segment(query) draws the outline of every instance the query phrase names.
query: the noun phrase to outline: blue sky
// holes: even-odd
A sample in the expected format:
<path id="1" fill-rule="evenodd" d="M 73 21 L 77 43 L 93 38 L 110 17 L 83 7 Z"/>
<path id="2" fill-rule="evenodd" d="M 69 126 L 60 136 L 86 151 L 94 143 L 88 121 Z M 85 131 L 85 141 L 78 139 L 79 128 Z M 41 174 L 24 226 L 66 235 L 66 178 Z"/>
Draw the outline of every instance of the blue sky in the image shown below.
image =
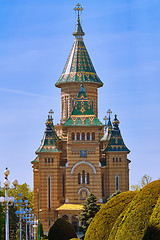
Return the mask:
<path id="1" fill-rule="evenodd" d="M 74 39 L 72 35 L 76 22 L 76 17 L 73 9 L 78 1 L 30 0 L 0 0 L 0 109 L 1 113 L 0 124 L 0 181 L 3 182 L 3 172 L 6 166 L 10 169 L 10 180 L 17 178 L 21 184 L 25 182 L 32 186 L 33 180 L 31 162 L 35 157 L 35 150 L 39 147 L 45 128 L 45 122 L 48 112 L 52 108 L 54 112 L 54 124 L 58 123 L 60 119 L 60 90 L 54 86 L 62 71 L 72 46 Z M 130 184 L 136 184 L 145 173 L 155 179 L 159 178 L 160 160 L 160 142 L 159 138 L 160 132 L 160 56 L 160 0 L 154 0 L 113 0 L 85 1 L 79 1 L 84 10 L 81 16 L 83 29 L 85 33 L 84 41 L 97 73 L 104 83 L 104 87 L 99 89 L 99 118 L 102 122 L 109 107 L 114 114 L 117 113 L 123 138 L 127 146 L 131 151 L 128 158 L 132 161 L 130 165 Z"/>

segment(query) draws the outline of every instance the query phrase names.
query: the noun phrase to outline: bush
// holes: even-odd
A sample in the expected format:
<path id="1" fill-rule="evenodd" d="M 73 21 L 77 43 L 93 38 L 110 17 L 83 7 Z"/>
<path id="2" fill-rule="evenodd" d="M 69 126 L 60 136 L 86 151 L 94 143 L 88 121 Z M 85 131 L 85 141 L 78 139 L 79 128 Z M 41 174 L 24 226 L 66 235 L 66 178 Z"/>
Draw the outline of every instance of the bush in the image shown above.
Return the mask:
<path id="1" fill-rule="evenodd" d="M 121 193 L 117 195 L 112 198 L 104 205 L 103 204 L 100 210 L 95 216 L 87 230 L 86 234 L 85 235 L 85 240 L 93 240 L 108 239 L 110 232 L 115 222 L 118 217 L 133 199 L 137 193 L 137 192 L 130 191 L 122 193 Z"/>
<path id="2" fill-rule="evenodd" d="M 63 219 L 59 218 L 53 225 L 50 229 L 49 232 L 48 236 L 48 240 L 59 240 L 57 239 L 64 240 L 70 240 L 72 238 L 77 238 L 77 236 L 75 231 L 71 224 L 67 221 Z"/>
<path id="3" fill-rule="evenodd" d="M 148 226 L 143 238 L 143 240 L 159 240 L 160 238 L 160 196 L 159 198 L 156 205 L 150 218 Z"/>
<path id="4" fill-rule="evenodd" d="M 124 239 L 133 239 L 131 240 L 143 239 L 144 236 L 147 230 L 147 228 L 149 224 L 149 220 L 155 206 L 157 202 L 160 192 L 160 180 L 159 180 L 152 182 L 144 187 L 136 196 L 131 203 L 125 213 L 121 222 L 119 225 L 117 232 L 115 236 L 115 239 L 119 240 Z M 156 209 L 155 207 L 155 212 L 157 212 Z"/>

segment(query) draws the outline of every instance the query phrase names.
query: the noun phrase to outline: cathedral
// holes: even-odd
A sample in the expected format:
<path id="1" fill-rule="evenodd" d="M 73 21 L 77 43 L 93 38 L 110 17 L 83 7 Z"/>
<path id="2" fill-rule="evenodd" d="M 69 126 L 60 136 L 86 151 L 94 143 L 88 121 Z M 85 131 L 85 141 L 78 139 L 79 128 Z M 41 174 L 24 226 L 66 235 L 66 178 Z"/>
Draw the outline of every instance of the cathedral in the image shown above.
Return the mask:
<path id="1" fill-rule="evenodd" d="M 55 84 L 56 87 L 61 89 L 61 119 L 59 124 L 55 125 L 52 116 L 53 112 L 51 109 L 45 123 L 46 126 L 43 138 L 39 147 L 36 151 L 37 156 L 32 162 L 34 181 L 34 208 L 37 216 L 37 206 L 39 206 L 38 212 L 40 221 L 43 225 L 44 233 L 46 234 L 57 218 L 61 217 L 71 222 L 77 231 L 80 224 L 78 217 L 83 207 L 83 204 L 90 193 L 96 195 L 98 204 L 104 204 L 107 198 L 117 190 L 124 192 L 129 190 L 129 165 L 130 161 L 127 157 L 130 151 L 126 146 L 123 140 L 119 126 L 119 121 L 116 114 L 111 122 L 111 110 L 108 111 L 108 116 L 104 118 L 105 125 L 98 119 L 98 88 L 102 87 L 103 83 L 98 76 L 89 55 L 83 40 L 84 35 L 79 16 L 79 12 L 83 10 L 79 4 L 74 10 L 78 12 L 77 24 L 73 35 L 75 39 L 70 53 L 61 76 Z M 38 196 L 38 204 L 37 203 L 37 194 Z"/>

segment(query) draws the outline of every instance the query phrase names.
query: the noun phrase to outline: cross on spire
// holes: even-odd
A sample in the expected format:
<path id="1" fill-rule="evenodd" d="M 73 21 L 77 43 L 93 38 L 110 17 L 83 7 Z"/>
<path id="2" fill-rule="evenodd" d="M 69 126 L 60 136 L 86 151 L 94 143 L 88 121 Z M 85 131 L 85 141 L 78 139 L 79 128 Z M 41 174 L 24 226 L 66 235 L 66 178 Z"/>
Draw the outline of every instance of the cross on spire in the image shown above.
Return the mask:
<path id="1" fill-rule="evenodd" d="M 108 119 L 106 115 L 103 119 L 105 122 L 105 127 L 107 125 L 107 121 Z"/>
<path id="2" fill-rule="evenodd" d="M 110 119 L 110 116 L 112 113 L 111 109 L 108 109 L 107 113 L 109 116 Z"/>
<path id="3" fill-rule="evenodd" d="M 78 20 L 76 21 L 80 22 L 79 14 L 80 10 L 82 12 L 83 9 L 79 3 L 75 6 L 78 6 L 73 9 L 74 10 L 76 11 L 74 12 L 78 11 Z"/>

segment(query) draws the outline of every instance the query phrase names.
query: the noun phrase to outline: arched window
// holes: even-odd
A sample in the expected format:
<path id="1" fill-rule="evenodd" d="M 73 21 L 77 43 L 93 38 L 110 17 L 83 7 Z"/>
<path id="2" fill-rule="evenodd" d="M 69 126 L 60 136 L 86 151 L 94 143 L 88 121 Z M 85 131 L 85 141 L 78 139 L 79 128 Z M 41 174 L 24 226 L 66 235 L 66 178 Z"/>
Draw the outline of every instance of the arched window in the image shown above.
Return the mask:
<path id="1" fill-rule="evenodd" d="M 115 158 L 113 158 L 113 162 L 115 162 Z"/>
<path id="2" fill-rule="evenodd" d="M 121 163 L 121 158 L 119 158 L 119 162 Z"/>
<path id="3" fill-rule="evenodd" d="M 104 174 L 102 174 L 102 197 L 104 197 Z"/>
<path id="4" fill-rule="evenodd" d="M 95 134 L 96 133 L 92 132 L 92 140 L 95 140 Z"/>
<path id="5" fill-rule="evenodd" d="M 90 177 L 88 172 L 87 174 L 87 184 L 91 183 L 90 182 Z"/>
<path id="6" fill-rule="evenodd" d="M 63 173 L 62 177 L 62 181 L 63 187 L 62 185 L 63 189 L 62 187 L 63 194 L 63 197 L 65 197 L 65 175 Z"/>
<path id="7" fill-rule="evenodd" d="M 86 133 L 82 132 L 82 140 L 85 140 L 85 134 Z"/>
<path id="8" fill-rule="evenodd" d="M 66 99 L 66 116 L 68 119 L 68 99 Z"/>
<path id="9" fill-rule="evenodd" d="M 50 211 L 51 207 L 51 176 L 48 176 L 47 179 L 47 186 L 48 184 L 47 189 L 48 195 L 47 193 L 48 199 L 48 208 Z"/>
<path id="10" fill-rule="evenodd" d="M 91 104 L 93 110 L 94 108 L 94 99 L 92 99 Z"/>
<path id="11" fill-rule="evenodd" d="M 72 140 L 75 140 L 75 134 L 76 133 L 72 132 L 71 137 Z"/>
<path id="12" fill-rule="evenodd" d="M 87 132 L 87 140 L 90 140 L 90 134 L 91 133 Z"/>
<path id="13" fill-rule="evenodd" d="M 115 191 L 118 191 L 119 189 L 119 176 L 117 174 L 115 177 Z"/>
<path id="14" fill-rule="evenodd" d="M 53 163 L 53 157 L 52 159 L 52 165 Z"/>
<path id="15" fill-rule="evenodd" d="M 71 100 L 71 110 L 72 112 L 75 104 L 75 101 L 73 97 Z"/>
<path id="16" fill-rule="evenodd" d="M 79 172 L 78 174 L 78 184 L 82 183 L 81 182 L 81 176 Z"/>
<path id="17" fill-rule="evenodd" d="M 77 132 L 77 140 L 80 140 L 80 134 L 81 133 Z"/>
<path id="18" fill-rule="evenodd" d="M 85 183 L 85 171 L 83 169 L 82 174 L 82 183 Z"/>
<path id="19" fill-rule="evenodd" d="M 50 163 L 50 158 L 48 158 L 48 163 Z"/>
<path id="20" fill-rule="evenodd" d="M 47 162 L 47 158 L 45 158 L 45 165 Z"/>
<path id="21" fill-rule="evenodd" d="M 118 158 L 116 158 L 116 162 L 118 162 Z"/>

